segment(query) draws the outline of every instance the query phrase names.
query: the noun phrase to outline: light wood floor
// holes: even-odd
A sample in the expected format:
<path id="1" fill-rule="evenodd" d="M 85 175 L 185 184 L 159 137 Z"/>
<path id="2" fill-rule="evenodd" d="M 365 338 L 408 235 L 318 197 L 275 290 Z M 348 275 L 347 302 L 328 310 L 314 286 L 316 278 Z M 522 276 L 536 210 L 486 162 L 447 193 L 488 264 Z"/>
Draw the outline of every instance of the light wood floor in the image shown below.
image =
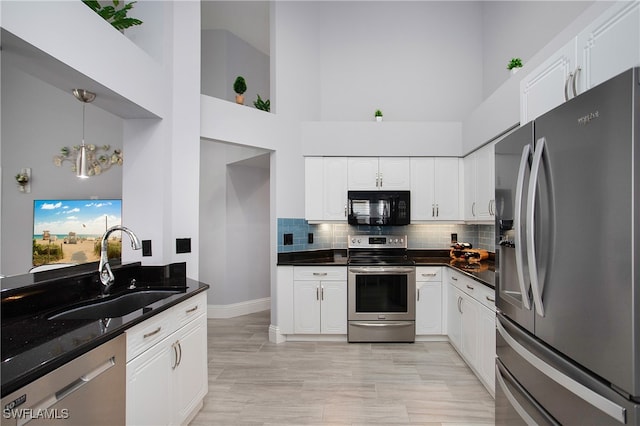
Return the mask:
<path id="1" fill-rule="evenodd" d="M 420 342 L 412 344 L 357 344 L 326 342 L 287 342 L 276 345 L 268 341 L 269 311 L 234 318 L 208 320 L 209 391 L 202 409 L 192 422 L 191 426 L 218 425 L 465 425 L 494 424 L 494 400 L 450 345 L 445 342 Z"/>

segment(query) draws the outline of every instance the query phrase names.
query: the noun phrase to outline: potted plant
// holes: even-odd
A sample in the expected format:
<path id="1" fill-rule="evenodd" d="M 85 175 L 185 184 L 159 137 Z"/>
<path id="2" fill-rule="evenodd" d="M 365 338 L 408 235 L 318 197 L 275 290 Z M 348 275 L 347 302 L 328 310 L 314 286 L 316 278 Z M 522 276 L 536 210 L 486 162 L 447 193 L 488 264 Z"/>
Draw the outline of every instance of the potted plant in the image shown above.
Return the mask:
<path id="1" fill-rule="evenodd" d="M 29 182 L 29 176 L 27 173 L 21 172 L 17 174 L 16 173 L 15 179 L 18 185 L 21 192 L 24 192 L 26 187 Z"/>
<path id="2" fill-rule="evenodd" d="M 254 105 L 257 109 L 262 110 L 268 112 L 270 111 L 270 101 L 269 99 L 265 100 L 262 100 L 259 94 L 257 95 L 257 99 L 258 100 L 254 101 Z"/>
<path id="3" fill-rule="evenodd" d="M 233 87 L 236 94 L 236 103 L 240 104 L 244 104 L 244 94 L 247 88 L 247 86 L 245 80 L 242 76 L 238 76 L 235 81 Z"/>
<path id="4" fill-rule="evenodd" d="M 515 74 L 519 69 L 523 67 L 523 64 L 521 58 L 512 58 L 509 62 L 507 66 L 507 69 L 513 74 Z"/>
<path id="5" fill-rule="evenodd" d="M 375 120 L 378 122 L 382 122 L 383 116 L 383 114 L 381 110 L 379 109 L 377 109 L 374 114 Z"/>
<path id="6" fill-rule="evenodd" d="M 115 28 L 122 32 L 123 30 L 132 26 L 139 25 L 143 23 L 141 20 L 127 16 L 129 10 L 131 10 L 136 1 L 128 3 L 124 2 L 122 7 L 118 8 L 120 5 L 120 0 L 112 0 L 113 6 L 103 6 L 96 0 L 81 0 L 90 8 L 108 22 Z"/>

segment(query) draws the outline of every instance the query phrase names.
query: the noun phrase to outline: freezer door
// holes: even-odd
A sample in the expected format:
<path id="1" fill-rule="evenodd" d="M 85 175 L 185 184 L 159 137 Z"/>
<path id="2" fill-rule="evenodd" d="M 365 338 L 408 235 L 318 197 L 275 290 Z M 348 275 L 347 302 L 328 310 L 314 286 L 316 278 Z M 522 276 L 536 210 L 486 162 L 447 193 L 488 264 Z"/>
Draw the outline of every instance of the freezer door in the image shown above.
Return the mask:
<path id="1" fill-rule="evenodd" d="M 589 374 L 566 358 L 559 355 L 504 317 L 498 314 L 497 327 L 497 355 L 502 371 L 497 383 L 505 376 L 506 388 L 516 395 L 516 401 L 530 400 L 538 413 L 564 425 L 638 425 L 640 405 L 625 398 L 610 388 L 608 384 L 597 377 Z M 504 403 L 496 391 L 496 421 L 502 416 L 500 408 Z M 532 412 L 529 408 L 526 412 L 533 418 Z"/>
<path id="2" fill-rule="evenodd" d="M 580 365 L 611 383 L 623 393 L 640 396 L 640 365 L 639 336 L 640 278 L 634 272 L 638 246 L 634 231 L 640 212 L 634 201 L 634 189 L 640 186 L 638 152 L 638 142 L 634 137 L 634 121 L 639 119 L 637 69 L 627 72 L 579 96 L 537 119 L 535 125 L 536 144 L 533 157 L 527 211 L 528 260 L 532 292 L 536 308 L 535 331 L 536 336 Z"/>
<path id="3" fill-rule="evenodd" d="M 496 305 L 504 314 L 532 333 L 534 329 L 534 316 L 533 305 L 530 293 L 529 271 L 526 262 L 526 235 L 525 231 L 526 193 L 529 183 L 531 162 L 533 151 L 533 123 L 529 123 L 504 138 L 495 145 L 495 159 L 496 245 L 496 270 L 495 279 L 497 300 Z"/>

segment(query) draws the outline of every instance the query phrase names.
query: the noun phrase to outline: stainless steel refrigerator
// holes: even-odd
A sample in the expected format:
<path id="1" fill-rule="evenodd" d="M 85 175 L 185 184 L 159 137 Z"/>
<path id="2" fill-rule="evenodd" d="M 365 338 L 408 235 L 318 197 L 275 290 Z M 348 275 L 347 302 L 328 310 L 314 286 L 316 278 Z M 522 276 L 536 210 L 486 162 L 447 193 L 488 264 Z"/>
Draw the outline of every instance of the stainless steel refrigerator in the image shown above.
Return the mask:
<path id="1" fill-rule="evenodd" d="M 640 68 L 633 68 L 565 103 L 514 132 L 495 145 L 496 189 L 496 303 L 497 307 L 496 424 L 640 425 L 640 225 Z"/>

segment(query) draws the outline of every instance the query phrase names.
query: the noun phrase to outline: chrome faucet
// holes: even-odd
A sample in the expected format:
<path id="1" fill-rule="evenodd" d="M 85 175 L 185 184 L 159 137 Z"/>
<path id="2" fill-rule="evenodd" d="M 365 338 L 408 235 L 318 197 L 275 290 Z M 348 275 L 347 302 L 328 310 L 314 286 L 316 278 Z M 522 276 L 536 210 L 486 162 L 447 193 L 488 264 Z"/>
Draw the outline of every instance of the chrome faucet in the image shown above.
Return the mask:
<path id="1" fill-rule="evenodd" d="M 100 280 L 102 284 L 102 295 L 107 295 L 115 279 L 109 264 L 107 251 L 108 245 L 108 236 L 115 231 L 121 231 L 130 237 L 132 249 L 137 250 L 141 249 L 142 245 L 138 237 L 129 229 L 123 226 L 117 225 L 108 229 L 103 235 L 101 239 L 101 253 L 99 267 Z"/>

